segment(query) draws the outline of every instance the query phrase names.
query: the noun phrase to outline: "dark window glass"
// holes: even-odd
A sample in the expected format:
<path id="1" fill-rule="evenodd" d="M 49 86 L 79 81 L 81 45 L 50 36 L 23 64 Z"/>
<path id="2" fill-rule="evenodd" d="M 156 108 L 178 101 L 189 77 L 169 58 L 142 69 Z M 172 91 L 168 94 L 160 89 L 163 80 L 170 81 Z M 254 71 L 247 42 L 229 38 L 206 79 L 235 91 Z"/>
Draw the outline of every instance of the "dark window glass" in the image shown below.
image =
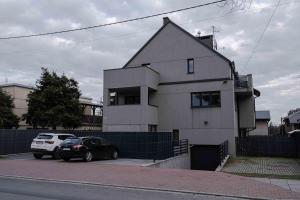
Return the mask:
<path id="1" fill-rule="evenodd" d="M 194 73 L 194 59 L 188 59 L 187 62 L 187 67 L 188 73 Z"/>
<path id="2" fill-rule="evenodd" d="M 201 106 L 203 106 L 203 107 L 211 105 L 211 98 L 209 97 L 211 97 L 210 93 L 201 93 Z"/>
<path id="3" fill-rule="evenodd" d="M 125 104 L 140 104 L 140 97 L 138 96 L 125 96 Z"/>
<path id="4" fill-rule="evenodd" d="M 80 144 L 81 142 L 82 141 L 78 138 L 68 138 L 64 140 L 63 144 L 69 143 L 74 144 Z"/>
<path id="5" fill-rule="evenodd" d="M 157 125 L 148 125 L 148 132 L 157 132 Z"/>
<path id="6" fill-rule="evenodd" d="M 51 139 L 54 137 L 52 135 L 42 134 L 41 134 L 37 136 L 37 139 Z"/>
<path id="7" fill-rule="evenodd" d="M 174 144 L 178 145 L 179 143 L 179 130 L 178 129 L 174 129 L 173 132 L 173 138 Z"/>
<path id="8" fill-rule="evenodd" d="M 69 135 L 60 135 L 59 134 L 58 139 L 63 140 L 64 140 L 69 137 L 72 137 Z"/>
<path id="9" fill-rule="evenodd" d="M 192 107 L 200 107 L 201 103 L 200 105 L 201 99 L 201 97 L 199 93 L 192 93 L 191 97 L 192 99 L 191 98 L 192 103 Z"/>
<path id="10" fill-rule="evenodd" d="M 221 101 L 220 92 L 218 91 L 213 91 L 209 92 L 203 92 L 191 93 L 191 106 L 194 107 L 217 107 L 221 106 Z"/>
<path id="11" fill-rule="evenodd" d="M 110 103 L 109 101 L 110 105 L 116 105 L 117 103 L 117 93 L 115 92 L 109 92 L 109 99 Z"/>
<path id="12" fill-rule="evenodd" d="M 221 105 L 220 92 L 212 92 L 211 95 L 211 103 L 214 105 L 219 105 L 220 106 Z"/>

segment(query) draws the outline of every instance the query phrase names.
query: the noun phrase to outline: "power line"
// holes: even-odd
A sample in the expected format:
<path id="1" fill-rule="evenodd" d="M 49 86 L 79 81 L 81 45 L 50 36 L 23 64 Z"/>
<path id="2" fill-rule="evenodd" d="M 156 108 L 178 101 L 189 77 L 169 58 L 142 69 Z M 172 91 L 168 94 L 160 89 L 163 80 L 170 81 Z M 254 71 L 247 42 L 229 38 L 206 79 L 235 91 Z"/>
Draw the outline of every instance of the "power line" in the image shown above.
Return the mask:
<path id="1" fill-rule="evenodd" d="M 214 21 L 219 19 L 223 19 L 224 17 L 228 17 L 231 15 L 241 11 L 242 10 L 238 10 L 230 12 L 218 16 L 205 18 L 198 20 L 194 20 L 190 22 L 180 23 L 177 24 L 180 25 L 184 25 L 191 24 L 196 22 L 209 21 Z M 0 52 L 0 55 L 19 54 L 34 54 L 31 52 L 28 51 L 33 51 L 38 50 L 40 55 L 41 51 L 43 54 L 43 51 L 40 50 L 40 48 L 37 49 L 27 49 L 26 52 L 22 51 L 4 52 Z M 130 33 L 123 34 L 112 36 L 110 34 L 110 37 L 121 37 L 133 35 L 145 32 L 149 30 L 155 28 L 153 27 L 148 27 L 141 30 Z M 101 36 L 93 39 L 84 40 L 77 42 L 79 41 L 76 41 L 76 45 L 85 44 L 85 43 L 97 41 L 102 39 L 106 36 Z M 293 3 L 300 3 L 300 1 L 298 0 L 297 2 L 293 1 L 294 2 L 282 3 L 279 6 L 288 4 Z M 240 13 L 247 13 L 245 12 L 249 10 L 249 8 L 244 10 Z M 277 5 L 275 4 L 271 6 L 269 7 L 274 7 Z M 262 8 L 266 8 L 270 6 L 264 6 L 266 7 L 262 7 Z M 45 50 L 44 52 L 45 52 L 49 52 Z"/>
<path id="2" fill-rule="evenodd" d="M 26 35 L 15 36 L 5 37 L 0 37 L 0 40 L 17 39 L 21 38 L 25 38 L 41 36 L 57 34 L 72 32 L 90 29 L 98 28 L 108 26 L 125 23 L 135 21 L 151 18 L 159 16 L 173 13 L 180 12 L 188 10 L 206 6 L 216 4 L 218 3 L 228 1 L 226 0 L 220 0 L 216 1 L 203 4 L 193 6 L 179 9 L 165 12 L 136 18 L 118 21 L 116 22 L 109 23 L 97 25 L 84 27 L 80 28 L 70 29 L 58 31 L 41 33 Z"/>
<path id="3" fill-rule="evenodd" d="M 280 1 L 282 0 L 278 0 L 278 1 L 275 8 L 274 9 L 267 23 L 264 28 L 262 33 L 256 43 L 253 49 L 244 66 L 241 70 L 246 68 L 248 65 L 254 54 L 262 39 L 272 20 L 280 4 Z"/>

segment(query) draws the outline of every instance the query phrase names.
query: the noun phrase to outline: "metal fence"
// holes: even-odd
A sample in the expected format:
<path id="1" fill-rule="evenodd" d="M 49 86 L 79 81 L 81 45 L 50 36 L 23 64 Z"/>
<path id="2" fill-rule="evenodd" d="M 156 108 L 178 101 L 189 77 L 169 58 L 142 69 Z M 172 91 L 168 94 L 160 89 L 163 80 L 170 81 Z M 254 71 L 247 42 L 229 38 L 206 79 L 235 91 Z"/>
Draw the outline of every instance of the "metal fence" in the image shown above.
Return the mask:
<path id="1" fill-rule="evenodd" d="M 152 159 L 156 160 L 165 159 L 174 156 L 172 138 L 172 134 L 168 132 L 110 132 L 88 131 L 75 130 L 69 131 L 66 130 L 62 131 L 54 131 L 57 132 L 72 133 L 79 137 L 86 136 L 97 136 L 102 137 L 118 147 L 120 151 L 120 157 L 127 158 L 148 159 Z M 42 132 L 54 132 L 47 130 L 12 130 L 0 129 L 0 155 L 7 154 L 22 153 L 30 151 L 30 145 L 34 137 L 38 134 Z"/>
<path id="2" fill-rule="evenodd" d="M 219 145 L 219 160 L 218 162 L 220 166 L 221 164 L 228 154 L 228 140 L 225 141 Z"/>
<path id="3" fill-rule="evenodd" d="M 237 156 L 264 156 L 285 157 L 297 157 L 297 143 L 295 138 L 293 137 L 281 136 L 249 136 L 245 137 L 237 137 L 236 140 L 236 150 Z"/>
<path id="4" fill-rule="evenodd" d="M 176 156 L 186 153 L 188 153 L 188 141 L 187 139 L 184 139 L 180 140 L 177 142 L 173 144 L 175 144 L 173 148 L 174 156 Z"/>

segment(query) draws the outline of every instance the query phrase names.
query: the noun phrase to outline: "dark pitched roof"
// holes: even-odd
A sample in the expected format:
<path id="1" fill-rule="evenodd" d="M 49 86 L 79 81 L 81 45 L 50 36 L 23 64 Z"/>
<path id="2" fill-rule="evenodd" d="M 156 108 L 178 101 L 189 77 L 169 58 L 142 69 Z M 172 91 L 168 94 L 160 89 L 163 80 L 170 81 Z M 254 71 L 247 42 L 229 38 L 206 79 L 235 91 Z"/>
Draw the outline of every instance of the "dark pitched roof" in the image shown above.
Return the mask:
<path id="1" fill-rule="evenodd" d="M 16 83 L 10 83 L 1 85 L 0 84 L 0 88 L 9 87 L 17 87 L 29 89 L 34 89 L 34 87 L 32 86 L 22 84 Z"/>
<path id="2" fill-rule="evenodd" d="M 231 61 L 223 55 L 215 50 L 209 47 L 203 42 L 191 34 L 187 31 L 170 20 L 168 20 L 146 43 L 135 53 L 123 67 L 124 68 L 126 68 L 129 63 L 147 46 L 168 24 L 172 24 L 173 25 L 180 30 L 186 34 L 197 42 L 201 44 L 209 50 L 213 52 L 218 56 L 228 62 L 229 65 L 232 71 L 234 72 L 234 65 L 232 61 Z"/>
<path id="3" fill-rule="evenodd" d="M 266 110 L 262 111 L 256 111 L 256 119 L 259 120 L 270 120 L 270 111 Z"/>

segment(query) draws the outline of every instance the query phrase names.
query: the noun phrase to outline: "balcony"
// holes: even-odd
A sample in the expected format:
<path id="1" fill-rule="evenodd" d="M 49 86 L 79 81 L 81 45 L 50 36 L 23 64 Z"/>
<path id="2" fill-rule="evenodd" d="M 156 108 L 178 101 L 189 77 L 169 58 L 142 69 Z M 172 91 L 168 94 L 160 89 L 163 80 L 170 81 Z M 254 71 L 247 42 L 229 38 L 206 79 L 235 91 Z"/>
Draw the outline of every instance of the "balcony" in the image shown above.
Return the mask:
<path id="1" fill-rule="evenodd" d="M 102 116 L 100 116 L 94 115 L 96 116 L 90 115 L 83 115 L 82 118 L 82 124 L 85 125 L 100 126 L 102 126 Z"/>
<path id="2" fill-rule="evenodd" d="M 252 75 L 250 74 L 246 75 L 238 75 L 236 79 L 235 80 L 235 92 L 237 95 L 244 96 L 252 96 L 253 94 L 253 88 Z"/>
<path id="3" fill-rule="evenodd" d="M 117 88 L 126 88 L 137 87 L 146 86 L 155 89 L 157 89 L 159 82 L 159 73 L 146 66 L 141 66 L 139 67 L 134 67 L 115 69 L 108 70 L 104 70 L 104 88 L 110 88 L 108 89 Z"/>

